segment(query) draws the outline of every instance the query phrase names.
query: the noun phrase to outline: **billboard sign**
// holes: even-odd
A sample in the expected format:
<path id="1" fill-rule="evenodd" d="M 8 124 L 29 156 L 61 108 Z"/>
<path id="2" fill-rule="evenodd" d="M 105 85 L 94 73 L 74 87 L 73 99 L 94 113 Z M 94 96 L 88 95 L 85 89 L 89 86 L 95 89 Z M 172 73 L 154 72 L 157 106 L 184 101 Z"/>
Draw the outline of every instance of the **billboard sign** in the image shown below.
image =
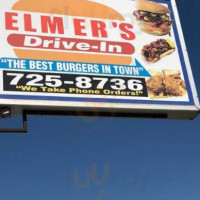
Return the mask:
<path id="1" fill-rule="evenodd" d="M 1 107 L 9 106 L 14 114 L 18 114 L 24 109 L 59 111 L 77 110 L 122 113 L 147 113 L 154 114 L 158 113 L 165 114 L 170 118 L 192 118 L 196 116 L 199 110 L 199 105 L 196 91 L 183 37 L 180 23 L 174 0 L 169 1 L 163 0 L 141 1 L 118 0 L 10 0 L 2 0 L 0 10 L 0 29 L 1 33 L 0 42 L 1 46 L 0 53 L 0 103 Z"/>

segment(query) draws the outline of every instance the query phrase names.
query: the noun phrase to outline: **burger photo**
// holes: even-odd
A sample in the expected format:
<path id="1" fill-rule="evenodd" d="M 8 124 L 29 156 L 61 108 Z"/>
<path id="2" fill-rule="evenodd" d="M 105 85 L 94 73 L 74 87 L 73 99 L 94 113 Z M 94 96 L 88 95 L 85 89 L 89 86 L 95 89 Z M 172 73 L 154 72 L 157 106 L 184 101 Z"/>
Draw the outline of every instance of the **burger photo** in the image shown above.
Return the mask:
<path id="1" fill-rule="evenodd" d="M 161 36 L 169 34 L 170 35 L 172 23 L 172 19 L 170 18 L 170 14 L 171 12 L 167 7 L 155 2 L 138 0 L 136 3 L 137 10 L 133 12 L 133 14 L 136 18 L 138 24 L 143 32 L 154 35 Z"/>

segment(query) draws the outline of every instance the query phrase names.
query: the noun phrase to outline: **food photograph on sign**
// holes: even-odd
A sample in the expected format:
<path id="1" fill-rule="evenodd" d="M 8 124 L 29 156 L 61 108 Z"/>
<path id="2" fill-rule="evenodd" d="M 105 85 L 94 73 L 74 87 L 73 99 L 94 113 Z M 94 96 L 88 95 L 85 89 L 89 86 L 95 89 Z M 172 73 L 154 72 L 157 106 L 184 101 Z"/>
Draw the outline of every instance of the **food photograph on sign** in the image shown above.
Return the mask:
<path id="1" fill-rule="evenodd" d="M 2 0 L 0 11 L 1 46 L 0 57 L 0 97 L 7 99 L 25 99 L 66 101 L 99 102 L 134 103 L 146 104 L 194 105 L 194 95 L 191 88 L 190 78 L 184 57 L 184 54 L 171 1 L 160 0 L 152 1 L 104 0 Z"/>

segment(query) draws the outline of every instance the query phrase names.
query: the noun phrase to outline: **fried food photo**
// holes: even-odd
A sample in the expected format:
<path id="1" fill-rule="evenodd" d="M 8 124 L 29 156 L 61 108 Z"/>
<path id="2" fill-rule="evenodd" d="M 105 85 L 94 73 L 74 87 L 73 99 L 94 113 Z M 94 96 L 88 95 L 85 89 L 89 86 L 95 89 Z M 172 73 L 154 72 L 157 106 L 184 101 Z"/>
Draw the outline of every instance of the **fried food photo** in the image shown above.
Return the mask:
<path id="1" fill-rule="evenodd" d="M 171 17 L 170 19 L 170 15 L 171 11 L 166 7 L 161 4 L 154 2 L 150 1 L 146 1 L 138 0 L 136 3 L 137 10 L 133 12 L 133 14 L 136 18 L 138 24 L 143 32 L 145 32 L 149 34 L 161 36 L 169 34 L 170 35 L 172 23 L 173 23 Z"/>
<path id="2" fill-rule="evenodd" d="M 158 72 L 153 74 L 151 72 L 152 76 L 152 77 L 147 80 L 146 83 L 149 95 L 151 99 L 173 97 L 173 96 L 178 97 L 183 96 L 187 94 L 187 90 L 186 88 L 185 81 L 181 79 L 181 75 L 180 71 L 172 70 L 163 70 L 163 73 Z"/>
<path id="3" fill-rule="evenodd" d="M 185 81 L 181 79 L 181 78 L 180 74 L 181 75 L 180 71 L 168 70 L 163 70 L 164 78 L 165 91 L 167 95 L 172 96 L 182 96 L 186 94 L 187 93 L 186 88 Z"/>
<path id="4" fill-rule="evenodd" d="M 156 41 L 144 46 L 142 50 L 142 54 L 147 62 L 152 63 L 154 63 L 158 61 L 168 55 L 169 55 L 175 51 L 175 46 L 174 42 L 170 39 L 160 39 Z"/>
<path id="5" fill-rule="evenodd" d="M 165 88 L 163 80 L 163 74 L 159 72 L 152 72 L 151 70 L 150 74 L 153 76 L 146 81 L 146 85 L 148 90 L 149 95 L 151 99 L 158 98 L 164 98 L 165 94 Z"/>

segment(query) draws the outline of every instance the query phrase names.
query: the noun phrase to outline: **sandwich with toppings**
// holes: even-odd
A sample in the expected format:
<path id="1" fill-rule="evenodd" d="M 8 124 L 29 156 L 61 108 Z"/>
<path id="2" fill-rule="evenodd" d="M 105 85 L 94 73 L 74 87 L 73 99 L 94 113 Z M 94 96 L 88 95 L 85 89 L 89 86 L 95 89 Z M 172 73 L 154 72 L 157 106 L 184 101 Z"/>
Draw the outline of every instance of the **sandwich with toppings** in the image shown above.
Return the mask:
<path id="1" fill-rule="evenodd" d="M 171 20 L 170 15 L 171 11 L 166 7 L 161 4 L 155 2 L 138 0 L 136 3 L 137 11 L 134 11 L 133 15 L 135 16 L 139 26 L 140 26 L 141 30 L 149 34 L 161 36 L 169 34 L 170 35 L 172 23 L 172 18 Z"/>
<path id="2" fill-rule="evenodd" d="M 175 46 L 174 42 L 170 39 L 160 39 L 156 41 L 144 46 L 142 50 L 142 54 L 147 62 L 152 63 L 154 63 L 158 61 L 164 57 L 174 52 L 175 50 Z"/>

